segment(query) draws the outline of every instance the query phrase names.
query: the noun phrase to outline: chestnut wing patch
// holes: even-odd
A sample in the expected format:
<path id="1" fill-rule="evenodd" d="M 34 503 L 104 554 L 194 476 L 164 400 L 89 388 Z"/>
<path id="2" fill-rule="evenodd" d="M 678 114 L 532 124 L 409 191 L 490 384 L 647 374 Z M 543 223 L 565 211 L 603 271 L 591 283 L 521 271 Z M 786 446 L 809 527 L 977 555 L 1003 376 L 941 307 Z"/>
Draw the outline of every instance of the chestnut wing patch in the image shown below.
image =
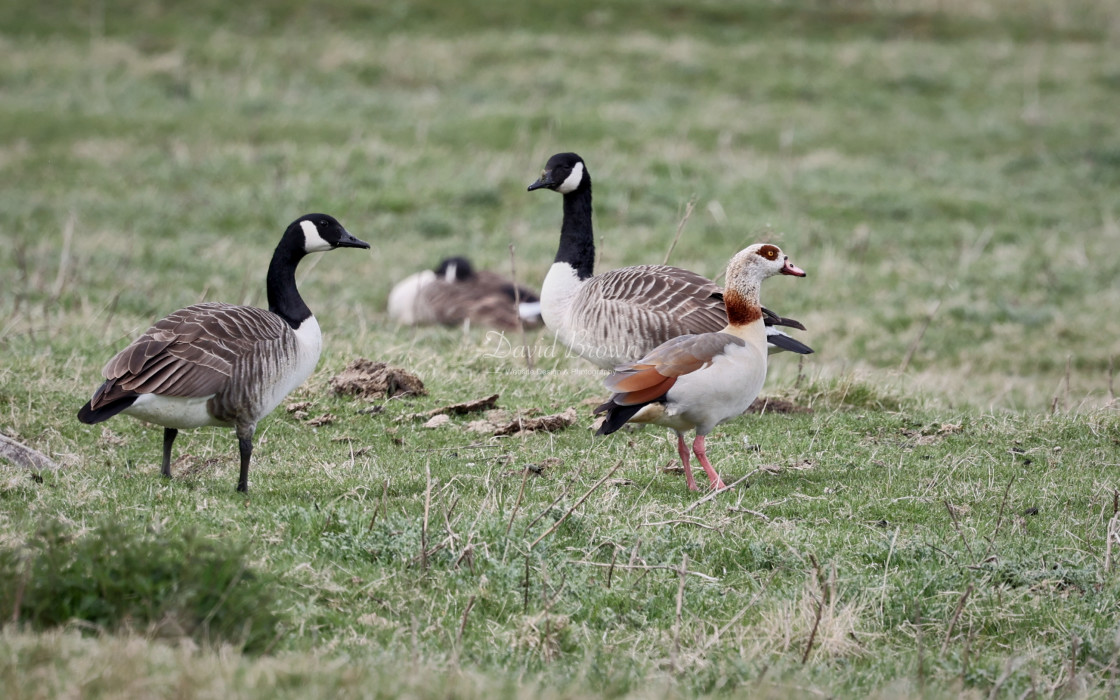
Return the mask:
<path id="1" fill-rule="evenodd" d="M 704 333 L 706 334 L 680 336 L 660 345 L 643 358 L 633 363 L 621 366 L 605 380 L 606 387 L 615 393 L 611 402 L 621 405 L 631 405 L 648 403 L 659 399 L 667 393 L 679 377 L 706 367 L 730 344 L 744 345 L 746 341 L 726 333 Z"/>
<path id="2" fill-rule="evenodd" d="M 663 400 L 678 378 L 705 367 L 730 344 L 744 345 L 745 341 L 726 333 L 707 333 L 698 335 L 679 336 L 659 346 L 640 360 L 617 368 L 605 381 L 607 388 L 615 392 L 607 402 L 596 408 L 595 414 L 606 412 L 606 416 L 598 431 L 597 435 L 606 435 L 614 432 L 633 417 L 646 405 Z"/>

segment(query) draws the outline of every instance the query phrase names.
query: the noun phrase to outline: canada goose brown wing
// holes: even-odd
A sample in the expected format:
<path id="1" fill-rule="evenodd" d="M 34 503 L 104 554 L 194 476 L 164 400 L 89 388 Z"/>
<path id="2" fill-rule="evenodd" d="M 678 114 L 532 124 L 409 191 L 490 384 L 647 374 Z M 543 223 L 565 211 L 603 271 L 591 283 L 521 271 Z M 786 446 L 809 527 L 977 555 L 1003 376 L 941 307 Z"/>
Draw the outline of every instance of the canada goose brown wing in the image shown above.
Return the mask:
<path id="1" fill-rule="evenodd" d="M 477 300 L 471 312 L 472 320 L 505 330 L 514 330 L 518 328 L 519 316 L 521 325 L 526 328 L 533 328 L 541 325 L 539 318 L 532 320 L 521 314 L 522 305 L 539 302 L 539 296 L 536 291 L 524 285 L 516 284 L 510 280 L 494 272 L 484 270 L 476 273 L 474 277 L 465 283 L 472 285 L 471 295 Z"/>
<path id="2" fill-rule="evenodd" d="M 276 341 L 291 330 L 278 315 L 259 308 L 208 302 L 181 309 L 162 319 L 109 361 L 103 370 L 106 382 L 98 391 L 92 403 L 93 407 L 124 394 L 153 394 L 184 397 L 212 395 L 219 392 L 233 373 L 238 359 L 252 356 L 254 347 L 263 342 Z"/>
<path id="3" fill-rule="evenodd" d="M 681 335 L 717 332 L 727 325 L 726 312 L 719 287 L 700 275 L 678 268 L 656 265 L 644 265 L 613 270 L 591 278 L 574 304 L 576 313 L 584 320 L 580 324 L 605 338 L 628 339 L 633 345 L 642 345 L 645 352 L 670 339 Z"/>
<path id="4" fill-rule="evenodd" d="M 515 302 L 515 289 L 513 284 L 499 275 L 486 271 L 481 271 L 466 279 L 453 281 L 436 280 L 425 286 L 423 292 L 423 305 L 430 310 L 435 322 L 447 325 L 455 325 L 469 318 L 474 323 L 505 330 L 512 330 L 518 328 L 518 308 Z M 518 285 L 516 299 L 521 303 L 537 301 L 538 297 L 534 291 Z M 526 327 L 534 325 L 526 322 Z"/>
<path id="5" fill-rule="evenodd" d="M 518 328 L 518 308 L 511 299 L 503 294 L 476 295 L 467 306 L 467 314 L 471 322 L 502 330 L 514 330 Z M 535 324 L 525 319 L 522 324 L 527 328 L 533 327 Z"/>
<path id="6" fill-rule="evenodd" d="M 539 301 L 539 294 L 525 285 L 515 284 L 510 280 L 492 271 L 483 270 L 476 273 L 473 281 L 477 284 L 478 288 L 496 296 L 500 295 L 508 298 L 511 302 L 515 301 L 522 303 Z"/>
<path id="7" fill-rule="evenodd" d="M 420 294 L 415 305 L 417 309 L 416 316 L 418 322 L 454 325 L 463 321 L 468 317 L 467 306 L 468 299 L 464 294 L 464 287 L 462 283 L 437 279 L 425 285 Z"/>
<path id="8" fill-rule="evenodd" d="M 512 300 L 501 293 L 494 295 L 493 290 L 482 289 L 472 281 L 447 282 L 437 281 L 427 286 L 423 293 L 424 303 L 430 311 L 435 322 L 446 325 L 455 325 L 469 319 L 473 323 L 506 330 L 516 328 L 517 310 Z"/>

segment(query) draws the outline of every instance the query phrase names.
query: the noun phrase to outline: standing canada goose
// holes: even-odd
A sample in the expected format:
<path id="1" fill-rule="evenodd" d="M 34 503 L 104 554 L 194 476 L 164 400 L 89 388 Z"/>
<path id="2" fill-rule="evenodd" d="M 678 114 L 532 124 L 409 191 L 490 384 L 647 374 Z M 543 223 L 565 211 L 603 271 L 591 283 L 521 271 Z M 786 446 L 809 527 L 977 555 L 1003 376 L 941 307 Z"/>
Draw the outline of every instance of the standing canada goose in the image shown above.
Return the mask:
<path id="1" fill-rule="evenodd" d="M 522 285 L 518 285 L 494 272 L 475 269 L 466 257 L 457 256 L 444 259 L 434 270 L 424 270 L 409 276 L 393 287 L 388 298 L 388 315 L 397 322 L 408 325 L 430 324 L 456 325 L 465 321 L 503 330 L 515 330 L 520 326 L 528 328 L 540 325 L 540 302 L 536 292 Z"/>
<path id="2" fill-rule="evenodd" d="M 369 244 L 352 236 L 335 218 L 324 214 L 307 214 L 289 225 L 275 250 L 267 274 L 268 310 L 208 301 L 181 309 L 157 322 L 107 363 L 102 372 L 106 380 L 77 414 L 80 421 L 92 425 L 121 413 L 164 426 L 162 476 L 170 478 L 170 450 L 179 430 L 211 425 L 234 427 L 240 446 L 240 472 L 237 491 L 246 492 L 255 425 L 312 374 L 321 353 L 321 334 L 318 323 L 296 289 L 295 270 L 305 254 L 342 248 L 370 248 Z"/>
<path id="3" fill-rule="evenodd" d="M 765 380 L 767 365 L 767 339 L 763 312 L 758 298 L 762 280 L 777 274 L 803 277 L 806 273 L 792 264 L 779 248 L 770 244 L 755 244 L 739 252 L 729 263 L 726 276 L 728 284 L 723 296 L 729 323 L 719 332 L 680 336 L 660 345 L 639 360 L 618 367 L 605 381 L 607 388 L 616 393 L 594 413 L 606 412 L 606 417 L 597 434 L 611 434 L 627 422 L 651 423 L 672 428 L 678 435 L 678 449 L 689 490 L 696 490 L 683 433 L 694 428 L 697 433 L 692 447 L 714 490 L 724 488 L 725 484 L 707 460 L 704 437 L 717 425 L 742 414 L 759 394 Z"/>
<path id="4" fill-rule="evenodd" d="M 718 331 L 728 323 L 721 289 L 712 281 L 684 269 L 662 265 L 643 265 L 620 268 L 593 276 L 594 252 L 591 180 L 583 160 L 575 153 L 558 153 L 549 159 L 539 179 L 528 186 L 529 191 L 546 188 L 563 194 L 563 214 L 560 243 L 556 258 L 545 278 L 541 292 L 541 316 L 563 345 L 606 370 L 641 356 L 666 341 L 677 336 Z M 802 354 L 813 353 L 812 349 L 772 326 L 782 325 L 804 330 L 803 324 L 762 309 L 770 352 L 788 350 Z"/>

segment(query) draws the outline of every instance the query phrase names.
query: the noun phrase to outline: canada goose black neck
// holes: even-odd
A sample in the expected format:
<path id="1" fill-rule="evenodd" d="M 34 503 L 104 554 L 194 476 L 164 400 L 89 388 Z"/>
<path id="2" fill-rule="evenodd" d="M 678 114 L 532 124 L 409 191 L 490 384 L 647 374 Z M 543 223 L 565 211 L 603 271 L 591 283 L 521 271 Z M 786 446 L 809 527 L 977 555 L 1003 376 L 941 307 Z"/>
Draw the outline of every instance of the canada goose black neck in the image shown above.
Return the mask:
<path id="1" fill-rule="evenodd" d="M 560 244 L 554 263 L 571 267 L 578 281 L 586 280 L 593 276 L 594 256 L 594 236 L 592 222 L 592 196 L 591 179 L 584 162 L 576 153 L 566 152 L 553 155 L 546 164 L 539 179 L 528 186 L 529 191 L 544 188 L 560 193 L 563 197 L 563 215 Z"/>
<path id="2" fill-rule="evenodd" d="M 267 274 L 266 285 L 269 310 L 278 315 L 293 329 L 298 329 L 305 320 L 311 317 L 312 313 L 300 295 L 296 286 L 295 271 L 299 263 L 306 254 L 303 243 L 303 234 L 297 223 L 293 223 L 275 249 Z"/>
<path id="3" fill-rule="evenodd" d="M 555 262 L 568 264 L 572 266 L 581 280 L 589 278 L 593 275 L 595 253 L 592 217 L 592 195 L 591 180 L 585 169 L 580 184 L 574 191 L 563 194 L 563 219 L 561 227 L 561 238 Z"/>

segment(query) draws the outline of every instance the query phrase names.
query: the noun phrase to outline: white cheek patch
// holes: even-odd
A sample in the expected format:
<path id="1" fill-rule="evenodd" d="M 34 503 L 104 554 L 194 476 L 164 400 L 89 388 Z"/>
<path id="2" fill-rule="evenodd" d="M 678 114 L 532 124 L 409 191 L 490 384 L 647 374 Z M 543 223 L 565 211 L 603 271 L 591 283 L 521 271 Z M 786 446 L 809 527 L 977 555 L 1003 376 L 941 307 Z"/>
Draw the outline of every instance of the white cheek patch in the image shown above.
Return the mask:
<path id="1" fill-rule="evenodd" d="M 452 262 L 445 268 L 444 278 L 446 282 L 451 283 L 455 282 L 457 277 L 457 263 Z"/>
<path id="2" fill-rule="evenodd" d="M 300 224 L 305 236 L 304 248 L 306 252 L 317 252 L 328 251 L 332 249 L 332 245 L 322 238 L 319 233 L 317 226 L 311 220 L 304 220 Z"/>
<path id="3" fill-rule="evenodd" d="M 583 178 L 584 167 L 582 162 L 577 162 L 568 177 L 557 187 L 557 191 L 563 194 L 570 193 L 579 187 Z"/>

